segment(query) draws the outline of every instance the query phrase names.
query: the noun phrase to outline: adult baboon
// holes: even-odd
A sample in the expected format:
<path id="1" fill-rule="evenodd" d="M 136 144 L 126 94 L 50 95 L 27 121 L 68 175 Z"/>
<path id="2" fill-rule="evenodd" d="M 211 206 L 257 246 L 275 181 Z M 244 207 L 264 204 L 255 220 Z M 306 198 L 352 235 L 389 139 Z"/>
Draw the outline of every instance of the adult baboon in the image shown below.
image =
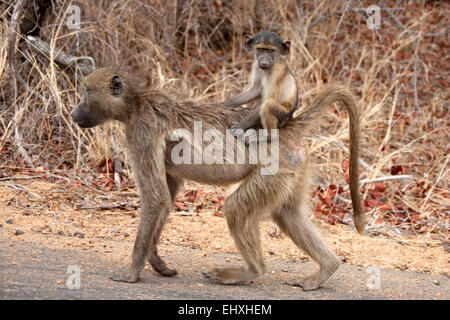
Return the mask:
<path id="1" fill-rule="evenodd" d="M 114 68 L 98 69 L 83 80 L 84 92 L 82 100 L 71 115 L 74 121 L 84 128 L 92 127 L 111 119 L 118 120 L 124 123 L 128 150 L 141 198 L 141 218 L 133 251 L 131 268 L 128 273 L 112 279 L 119 281 L 137 282 L 147 256 L 155 271 L 167 276 L 173 275 L 177 271 L 168 269 L 157 253 L 156 245 L 174 199 L 184 179 L 194 180 L 202 183 L 223 185 L 241 181 L 240 187 L 226 200 L 224 210 L 228 225 L 235 242 L 248 267 L 215 268 L 205 276 L 224 284 L 233 284 L 246 282 L 264 273 L 265 265 L 261 249 L 258 223 L 263 212 L 270 212 L 274 220 L 293 241 L 319 264 L 320 270 L 316 273 L 298 281 L 305 291 L 316 289 L 337 270 L 340 264 L 339 260 L 327 247 L 309 220 L 307 204 L 308 198 L 308 163 L 304 154 L 302 139 L 314 122 L 332 102 L 342 101 L 349 112 L 350 122 L 350 183 L 356 229 L 362 233 L 364 226 L 364 217 L 358 192 L 358 115 L 353 96 L 345 88 L 331 87 L 320 92 L 312 104 L 304 109 L 279 132 L 279 146 L 275 152 L 279 155 L 279 170 L 273 175 L 262 175 L 259 170 L 263 165 L 247 162 L 240 164 L 175 164 L 171 155 L 176 145 L 168 136 L 177 129 L 192 130 L 195 121 L 201 121 L 204 129 L 215 129 L 224 133 L 232 122 L 248 115 L 248 110 L 238 107 L 230 108 L 177 101 L 160 91 L 148 87 L 130 74 Z"/>

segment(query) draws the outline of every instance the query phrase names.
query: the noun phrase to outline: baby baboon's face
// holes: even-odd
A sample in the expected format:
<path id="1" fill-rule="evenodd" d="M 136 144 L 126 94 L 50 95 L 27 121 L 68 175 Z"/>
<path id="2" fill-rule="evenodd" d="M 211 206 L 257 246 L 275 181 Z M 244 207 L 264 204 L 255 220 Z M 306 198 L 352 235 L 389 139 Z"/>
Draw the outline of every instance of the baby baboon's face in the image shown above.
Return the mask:
<path id="1" fill-rule="evenodd" d="M 82 86 L 82 98 L 78 105 L 71 113 L 72 118 L 81 128 L 90 128 L 100 124 L 108 120 L 112 119 L 124 121 L 128 118 L 131 101 L 127 98 L 126 89 L 126 84 L 122 75 L 117 70 L 110 68 L 97 70 L 83 79 Z"/>
<path id="2" fill-rule="evenodd" d="M 271 68 L 279 55 L 288 55 L 290 51 L 290 41 L 284 41 L 275 33 L 267 31 L 263 31 L 253 36 L 245 36 L 245 49 L 248 51 L 254 52 L 255 58 L 258 63 L 259 68 L 263 70 L 267 70 Z"/>

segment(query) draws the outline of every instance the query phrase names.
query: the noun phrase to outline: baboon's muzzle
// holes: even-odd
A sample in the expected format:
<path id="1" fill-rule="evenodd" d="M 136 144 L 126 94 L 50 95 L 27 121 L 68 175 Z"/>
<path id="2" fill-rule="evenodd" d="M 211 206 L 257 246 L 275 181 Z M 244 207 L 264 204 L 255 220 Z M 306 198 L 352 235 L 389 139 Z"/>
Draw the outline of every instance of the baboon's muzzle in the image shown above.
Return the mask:
<path id="1" fill-rule="evenodd" d="M 265 55 L 263 55 L 258 57 L 258 65 L 260 69 L 265 70 L 269 69 L 271 68 L 273 64 L 273 60 L 269 57 Z"/>
<path id="2" fill-rule="evenodd" d="M 72 119 L 75 123 L 82 128 L 91 128 L 101 123 L 102 121 L 97 120 L 93 115 L 91 115 L 83 110 L 84 108 L 84 104 L 80 103 L 70 114 L 70 115 Z"/>

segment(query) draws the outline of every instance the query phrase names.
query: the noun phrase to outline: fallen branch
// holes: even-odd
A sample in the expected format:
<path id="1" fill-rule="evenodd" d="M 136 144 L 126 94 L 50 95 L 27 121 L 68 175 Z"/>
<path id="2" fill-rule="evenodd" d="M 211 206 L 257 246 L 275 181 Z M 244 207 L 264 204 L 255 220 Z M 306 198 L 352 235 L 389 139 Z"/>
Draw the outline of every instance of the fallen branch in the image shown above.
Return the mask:
<path id="1" fill-rule="evenodd" d="M 394 176 L 389 176 L 372 179 L 366 179 L 360 180 L 360 185 L 371 183 L 381 182 L 391 180 L 396 180 L 409 179 L 414 180 L 414 177 L 411 175 L 398 175 Z"/>
<path id="2" fill-rule="evenodd" d="M 335 197 L 339 200 L 344 202 L 348 204 L 351 204 L 352 202 L 352 201 L 339 195 L 340 194 L 336 194 Z"/>
<path id="3" fill-rule="evenodd" d="M 70 66 L 76 63 L 78 68 L 84 77 L 85 76 L 92 72 L 95 68 L 95 61 L 92 57 L 88 56 L 82 56 L 78 57 L 72 56 L 64 52 L 63 50 L 55 48 L 53 52 L 54 60 L 56 63 L 62 66 Z M 27 39 L 30 45 L 30 48 L 49 59 L 52 55 L 51 48 L 49 44 L 38 37 L 32 36 L 28 36 Z M 84 60 L 87 60 L 91 63 L 83 62 L 77 63 Z"/>
<path id="4" fill-rule="evenodd" d="M 112 193 L 115 195 L 125 197 L 135 197 L 139 198 L 139 194 L 136 192 L 129 192 L 117 191 Z"/>
<path id="5" fill-rule="evenodd" d="M 0 184 L 0 186 L 5 186 L 18 190 L 25 192 L 35 197 L 40 198 L 41 198 L 40 196 L 30 191 L 26 190 L 26 187 L 20 185 L 14 184 Z"/>
<path id="6" fill-rule="evenodd" d="M 10 177 L 0 178 L 0 181 L 4 181 L 17 180 L 29 180 L 33 179 L 42 178 L 42 175 L 38 175 L 36 176 L 20 177 Z"/>
<path id="7" fill-rule="evenodd" d="M 122 204 L 110 205 L 92 206 L 86 206 L 82 207 L 80 206 L 76 206 L 76 209 L 81 210 L 103 210 L 118 209 L 116 208 L 122 209 L 126 209 L 126 207 L 131 205 L 133 203 L 120 203 Z"/>

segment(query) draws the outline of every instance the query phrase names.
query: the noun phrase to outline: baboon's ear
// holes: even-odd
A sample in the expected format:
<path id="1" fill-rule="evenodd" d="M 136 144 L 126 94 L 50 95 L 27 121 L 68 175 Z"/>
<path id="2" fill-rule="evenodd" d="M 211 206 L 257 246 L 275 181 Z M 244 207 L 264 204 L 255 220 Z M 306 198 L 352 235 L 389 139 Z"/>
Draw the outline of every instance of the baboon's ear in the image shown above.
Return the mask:
<path id="1" fill-rule="evenodd" d="M 151 75 L 146 74 L 144 78 L 143 84 L 144 88 L 147 88 L 152 86 L 153 84 L 153 79 L 149 76 Z"/>
<path id="2" fill-rule="evenodd" d="M 245 35 L 245 40 L 244 47 L 246 51 L 252 51 L 253 49 L 253 43 L 254 37 L 247 35 Z"/>
<path id="3" fill-rule="evenodd" d="M 123 92 L 123 86 L 122 81 L 119 75 L 117 75 L 117 74 L 113 76 L 111 80 L 110 88 L 113 94 L 114 95 L 118 96 L 119 95 Z"/>
<path id="4" fill-rule="evenodd" d="M 284 55 L 288 55 L 290 51 L 291 43 L 291 42 L 287 40 L 288 41 L 284 41 L 281 47 L 281 54 Z"/>

